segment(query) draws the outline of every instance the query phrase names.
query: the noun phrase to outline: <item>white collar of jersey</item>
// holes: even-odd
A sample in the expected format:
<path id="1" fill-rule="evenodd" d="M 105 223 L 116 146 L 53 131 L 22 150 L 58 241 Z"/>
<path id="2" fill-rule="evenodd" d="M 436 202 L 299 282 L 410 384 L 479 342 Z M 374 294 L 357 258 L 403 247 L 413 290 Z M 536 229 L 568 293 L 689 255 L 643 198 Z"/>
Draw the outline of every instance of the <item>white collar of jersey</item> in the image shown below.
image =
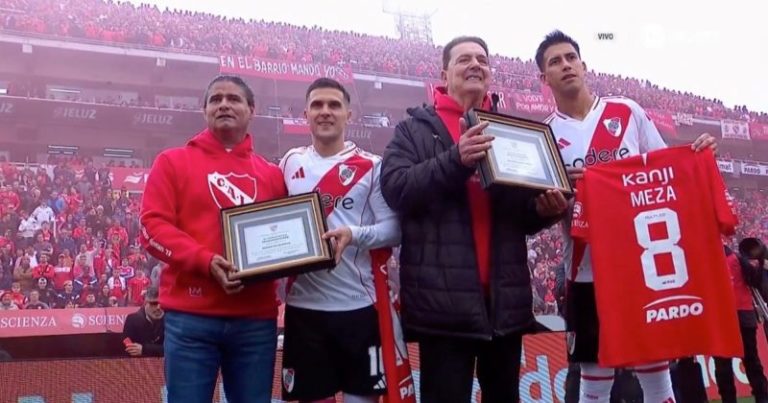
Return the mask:
<path id="1" fill-rule="evenodd" d="M 560 118 L 566 120 L 577 120 L 561 112 L 556 107 L 554 113 Z M 600 102 L 601 98 L 601 97 L 596 95 L 595 94 L 593 103 L 591 107 L 590 112 L 596 109 Z"/>
<path id="2" fill-rule="evenodd" d="M 350 141 L 344 141 L 344 148 L 338 153 L 332 156 L 327 157 L 323 157 L 318 154 L 313 145 L 310 145 L 309 148 L 313 155 L 318 158 L 336 158 L 347 155 L 351 152 L 357 149 L 357 145 Z"/>

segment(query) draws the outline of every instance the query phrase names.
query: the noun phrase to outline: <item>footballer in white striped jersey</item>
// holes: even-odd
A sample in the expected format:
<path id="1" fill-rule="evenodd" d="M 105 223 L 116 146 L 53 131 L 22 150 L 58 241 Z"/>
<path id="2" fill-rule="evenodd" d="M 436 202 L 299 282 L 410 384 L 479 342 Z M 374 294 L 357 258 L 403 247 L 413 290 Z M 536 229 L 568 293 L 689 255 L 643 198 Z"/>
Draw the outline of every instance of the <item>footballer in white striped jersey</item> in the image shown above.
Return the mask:
<path id="1" fill-rule="evenodd" d="M 360 149 L 344 137 L 346 125 L 351 115 L 349 94 L 343 86 L 334 80 L 322 78 L 312 83 L 307 91 L 306 117 L 310 126 L 313 144 L 290 150 L 281 160 L 280 165 L 289 194 L 293 195 L 316 191 L 320 194 L 329 229 L 325 236 L 333 239 L 337 265 L 334 269 L 311 272 L 288 279 L 285 285 L 285 334 L 283 350 L 283 395 L 286 400 L 323 401 L 343 391 L 346 401 L 377 403 L 379 395 L 386 393 L 387 386 L 383 371 L 382 345 L 373 270 L 379 270 L 379 249 L 395 247 L 400 242 L 400 229 L 398 217 L 386 204 L 379 188 L 381 158 Z"/>

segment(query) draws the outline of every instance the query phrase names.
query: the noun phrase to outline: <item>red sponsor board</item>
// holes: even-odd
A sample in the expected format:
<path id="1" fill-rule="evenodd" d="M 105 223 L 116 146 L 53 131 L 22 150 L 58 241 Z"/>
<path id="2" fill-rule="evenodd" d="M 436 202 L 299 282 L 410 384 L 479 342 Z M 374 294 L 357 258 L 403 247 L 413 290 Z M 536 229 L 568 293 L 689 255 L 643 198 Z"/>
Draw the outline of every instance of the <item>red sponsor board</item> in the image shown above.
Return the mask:
<path id="1" fill-rule="evenodd" d="M 506 102 L 518 112 L 531 115 L 544 116 L 551 114 L 555 109 L 555 103 L 553 98 L 542 93 L 538 93 L 518 91 L 509 91 Z"/>
<path id="2" fill-rule="evenodd" d="M 325 77 L 352 84 L 354 76 L 351 68 L 346 66 L 330 65 L 317 63 L 294 61 L 276 60 L 259 57 L 235 55 L 220 55 L 220 72 L 251 76 L 277 80 L 288 81 L 311 82 L 318 78 Z"/>
<path id="3" fill-rule="evenodd" d="M 749 131 L 751 139 L 756 140 L 761 140 L 765 141 L 768 140 L 768 124 L 754 122 L 749 124 Z"/>
<path id="4" fill-rule="evenodd" d="M 93 308 L 71 309 L 28 310 L 6 311 L 0 314 L 0 338 L 15 337 L 84 334 L 94 333 L 121 332 L 127 315 L 136 311 L 137 307 L 125 307 L 123 308 Z"/>
<path id="5" fill-rule="evenodd" d="M 652 120 L 660 133 L 666 137 L 677 137 L 677 127 L 671 114 L 659 110 L 647 109 L 646 112 L 650 120 Z"/>
<path id="6" fill-rule="evenodd" d="M 26 361 L 2 363 L 3 375 L 0 379 L 0 388 L 4 401 L 65 402 L 166 403 L 162 358 L 124 359 L 100 359 L 45 361 Z M 525 337 L 520 377 L 520 401 L 536 403 L 558 403 L 564 401 L 564 385 L 567 372 L 567 364 L 565 356 L 565 337 L 563 333 L 551 333 Z M 714 363 L 710 357 L 696 357 L 703 365 L 703 376 L 710 400 L 719 398 L 714 381 Z M 281 352 L 278 350 L 273 382 L 273 402 L 280 402 L 281 368 Z M 743 367 L 739 366 L 735 372 L 739 397 L 749 396 L 749 389 Z M 419 383 L 419 363 L 417 347 L 410 345 L 409 352 L 417 392 Z M 761 358 L 764 362 L 767 356 L 765 339 L 762 329 L 758 334 Z M 214 403 L 225 402 L 220 382 L 215 391 Z M 472 403 L 480 402 L 479 384 L 475 378 Z M 342 402 L 340 396 L 336 400 Z"/>

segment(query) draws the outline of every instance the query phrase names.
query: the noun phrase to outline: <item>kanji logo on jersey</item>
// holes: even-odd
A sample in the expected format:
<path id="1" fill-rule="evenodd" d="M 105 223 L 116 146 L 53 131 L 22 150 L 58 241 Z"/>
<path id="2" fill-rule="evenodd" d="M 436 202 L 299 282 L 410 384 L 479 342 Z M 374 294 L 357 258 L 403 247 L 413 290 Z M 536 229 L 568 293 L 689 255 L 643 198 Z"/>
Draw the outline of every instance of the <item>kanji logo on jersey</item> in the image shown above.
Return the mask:
<path id="1" fill-rule="evenodd" d="M 606 119 L 602 122 L 605 126 L 609 133 L 615 137 L 619 137 L 622 132 L 622 126 L 620 118 L 614 117 L 615 118 Z"/>
<path id="2" fill-rule="evenodd" d="M 646 317 L 646 323 L 655 323 L 685 318 L 691 316 L 698 316 L 702 314 L 704 309 L 702 298 L 690 295 L 681 295 L 658 299 L 644 306 Z M 661 306 L 657 308 L 653 307 Z"/>
<path id="3" fill-rule="evenodd" d="M 357 170 L 356 166 L 351 166 L 344 164 L 339 164 L 339 179 L 342 185 L 346 186 L 350 184 L 354 178 Z"/>
<path id="4" fill-rule="evenodd" d="M 257 186 L 256 179 L 247 174 L 238 174 L 230 173 L 225 175 L 217 172 L 214 172 L 207 175 L 209 189 L 214 200 L 219 208 L 224 208 L 253 203 L 256 199 L 257 193 Z"/>

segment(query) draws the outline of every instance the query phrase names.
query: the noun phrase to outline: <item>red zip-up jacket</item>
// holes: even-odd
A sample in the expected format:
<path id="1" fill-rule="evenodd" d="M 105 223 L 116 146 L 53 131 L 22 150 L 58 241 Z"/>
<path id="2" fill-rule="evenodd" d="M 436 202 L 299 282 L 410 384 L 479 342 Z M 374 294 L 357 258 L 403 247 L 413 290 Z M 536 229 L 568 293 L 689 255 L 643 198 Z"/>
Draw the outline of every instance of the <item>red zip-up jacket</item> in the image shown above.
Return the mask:
<path id="1" fill-rule="evenodd" d="M 250 134 L 229 152 L 210 131 L 206 130 L 197 135 L 183 147 L 166 150 L 158 155 L 150 172 L 143 197 L 140 217 L 141 225 L 141 243 L 148 252 L 169 265 L 161 274 L 159 290 L 161 306 L 165 309 L 204 315 L 235 317 L 276 318 L 278 306 L 274 282 L 270 281 L 251 284 L 237 294 L 227 295 L 210 273 L 210 262 L 215 254 L 224 255 L 220 209 L 253 202 L 270 200 L 288 195 L 280 169 L 254 153 Z"/>

